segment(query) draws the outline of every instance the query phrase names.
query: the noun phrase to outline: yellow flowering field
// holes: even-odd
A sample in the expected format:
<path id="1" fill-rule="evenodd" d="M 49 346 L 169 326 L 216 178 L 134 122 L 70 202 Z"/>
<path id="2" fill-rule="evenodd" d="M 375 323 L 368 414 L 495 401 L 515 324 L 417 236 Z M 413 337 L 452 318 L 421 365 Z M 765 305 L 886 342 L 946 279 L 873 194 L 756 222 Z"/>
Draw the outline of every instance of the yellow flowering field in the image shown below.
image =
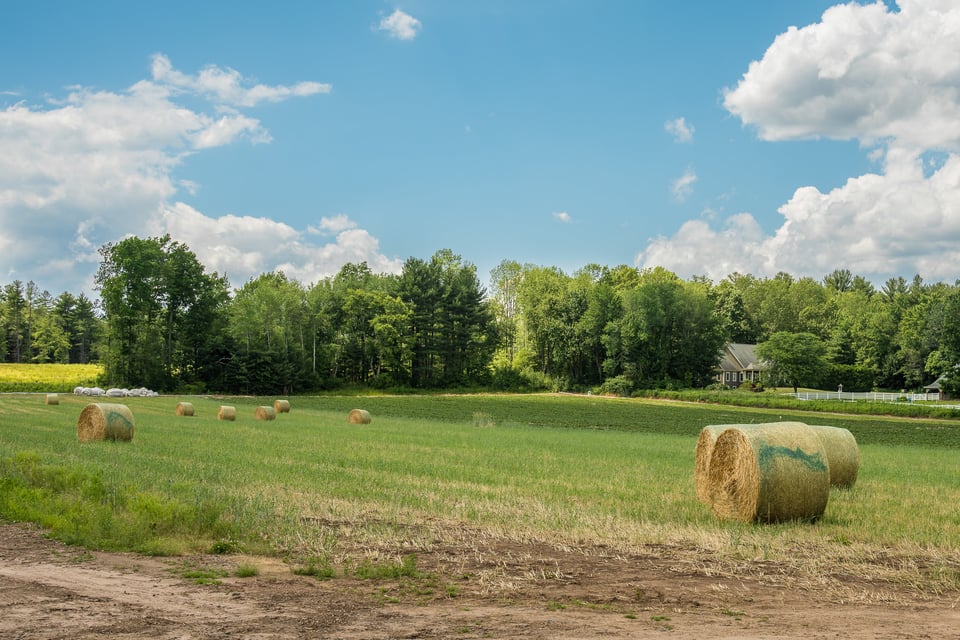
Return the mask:
<path id="1" fill-rule="evenodd" d="M 102 365 L 96 364 L 20 364 L 0 363 L 0 392 L 72 392 L 76 386 L 95 386 L 103 371 Z"/>

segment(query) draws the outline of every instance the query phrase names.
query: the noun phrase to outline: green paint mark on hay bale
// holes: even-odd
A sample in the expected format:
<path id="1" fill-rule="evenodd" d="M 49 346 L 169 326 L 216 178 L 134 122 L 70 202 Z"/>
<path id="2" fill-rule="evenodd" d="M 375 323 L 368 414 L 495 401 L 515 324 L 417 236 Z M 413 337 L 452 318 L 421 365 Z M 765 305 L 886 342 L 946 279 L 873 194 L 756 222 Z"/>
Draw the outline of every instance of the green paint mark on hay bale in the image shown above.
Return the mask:
<path id="1" fill-rule="evenodd" d="M 771 465 L 777 464 L 783 458 L 793 459 L 802 465 L 816 472 L 823 472 L 828 471 L 828 467 L 821 452 L 810 454 L 797 447 L 792 449 L 788 447 L 762 443 L 757 455 L 761 471 L 765 470 Z"/>

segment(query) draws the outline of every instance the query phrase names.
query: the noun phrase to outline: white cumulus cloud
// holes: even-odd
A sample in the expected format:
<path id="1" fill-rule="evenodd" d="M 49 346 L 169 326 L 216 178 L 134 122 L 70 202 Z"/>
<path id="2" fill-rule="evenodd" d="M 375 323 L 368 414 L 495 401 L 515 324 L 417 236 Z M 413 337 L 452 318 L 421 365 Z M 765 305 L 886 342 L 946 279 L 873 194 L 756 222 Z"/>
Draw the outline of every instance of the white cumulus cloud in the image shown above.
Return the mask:
<path id="1" fill-rule="evenodd" d="M 777 271 L 820 277 L 838 267 L 878 280 L 894 275 L 919 273 L 926 279 L 956 279 L 960 245 L 960 109 L 960 5 L 952 0 L 900 0 L 898 12 L 881 2 L 865 5 L 853 3 L 829 7 L 819 22 L 802 28 L 792 27 L 777 37 L 759 61 L 752 62 L 736 86 L 724 91 L 724 106 L 763 139 L 774 142 L 823 138 L 859 141 L 871 158 L 882 162 L 882 171 L 848 179 L 844 185 L 824 193 L 811 185 L 797 188 L 792 198 L 778 209 L 782 223 L 772 234 L 765 234 L 750 214 L 742 213 L 719 222 L 717 229 L 700 220 L 686 223 L 671 237 L 654 238 L 636 258 L 637 265 L 662 265 L 685 275 L 706 274 L 718 280 L 735 270 L 772 277 Z M 939 154 L 933 165 L 923 162 L 930 151 Z"/>
<path id="2" fill-rule="evenodd" d="M 565 223 L 571 223 L 572 219 L 568 212 L 564 211 L 559 212 L 555 212 L 552 214 L 554 219 L 560 222 Z"/>
<path id="3" fill-rule="evenodd" d="M 155 234 L 166 233 L 189 246 L 208 269 L 227 275 L 232 285 L 238 286 L 264 272 L 280 270 L 290 277 L 308 284 L 333 275 L 347 262 L 366 262 L 375 273 L 398 273 L 402 268 L 402 260 L 386 258 L 379 251 L 379 241 L 343 215 L 322 219 L 320 227 L 334 234 L 334 240 L 319 245 L 309 238 L 317 232 L 312 227 L 302 232 L 285 223 L 262 217 L 225 215 L 217 218 L 210 217 L 183 203 L 178 202 L 164 208 L 154 227 Z"/>
<path id="4" fill-rule="evenodd" d="M 403 40 L 413 40 L 418 34 L 422 26 L 420 21 L 399 9 L 396 9 L 393 13 L 381 20 L 378 27 L 380 31 L 385 31 L 392 37 Z"/>
<path id="5" fill-rule="evenodd" d="M 338 233 L 346 230 L 355 228 L 356 224 L 345 214 L 339 214 L 329 217 L 322 217 L 319 225 L 315 226 L 308 226 L 308 232 L 317 235 L 329 235 Z"/>
<path id="6" fill-rule="evenodd" d="M 210 67 L 194 75 L 178 72 L 164 55 L 154 55 L 152 77 L 119 91 L 95 91 L 75 87 L 63 98 L 34 105 L 22 101 L 0 110 L 0 272 L 5 280 L 32 280 L 50 291 L 92 292 L 93 277 L 100 260 L 98 247 L 131 235 L 145 236 L 168 233 L 194 250 L 208 268 L 227 274 L 235 286 L 252 276 L 284 266 L 291 276 L 312 280 L 339 269 L 338 261 L 366 260 L 374 269 L 399 270 L 397 262 L 380 255 L 377 240 L 343 215 L 321 220 L 320 227 L 335 238 L 325 243 L 310 242 L 311 230 L 300 230 L 266 218 L 207 215 L 177 200 L 180 189 L 191 194 L 203 185 L 173 175 L 185 156 L 241 141 L 270 142 L 269 134 L 260 121 L 237 110 L 243 106 L 324 92 L 320 83 L 299 83 L 290 87 L 250 84 L 238 72 Z M 179 103 L 181 95 L 207 100 L 212 114 Z"/>

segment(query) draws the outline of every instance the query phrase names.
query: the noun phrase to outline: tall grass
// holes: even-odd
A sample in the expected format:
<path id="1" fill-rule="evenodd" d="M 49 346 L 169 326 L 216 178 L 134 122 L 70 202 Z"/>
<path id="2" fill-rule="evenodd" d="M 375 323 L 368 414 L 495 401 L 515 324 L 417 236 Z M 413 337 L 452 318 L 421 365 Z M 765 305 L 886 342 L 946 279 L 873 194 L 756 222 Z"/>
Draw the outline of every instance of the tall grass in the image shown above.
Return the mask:
<path id="1" fill-rule="evenodd" d="M 791 559 L 802 549 L 826 549 L 836 555 L 876 558 L 878 553 L 924 553 L 956 559 L 960 532 L 956 426 L 934 422 L 849 418 L 861 442 L 862 463 L 856 488 L 832 493 L 824 518 L 816 525 L 743 526 L 719 521 L 695 497 L 693 474 L 695 438 L 705 424 L 773 421 L 779 417 L 760 411 L 738 411 L 674 403 L 545 396 L 393 398 L 295 398 L 292 412 L 267 423 L 253 420 L 253 410 L 263 399 L 230 398 L 238 413 L 236 423 L 215 420 L 221 399 L 193 399 L 196 417 L 175 417 L 176 398 L 124 398 L 136 418 L 133 442 L 78 443 L 75 422 L 86 400 L 68 396 L 57 406 L 44 406 L 36 397 L 0 397 L 0 518 L 40 521 L 62 538 L 91 546 L 171 553 L 236 544 L 250 551 L 306 558 L 332 557 L 368 546 L 425 547 L 474 535 L 577 545 L 597 544 L 632 552 L 647 544 L 666 544 L 745 557 Z M 347 424 L 346 411 L 358 405 L 372 412 L 370 425 Z M 781 418 L 824 424 L 823 414 L 789 414 Z M 478 411 L 490 417 L 479 423 L 474 418 Z"/>

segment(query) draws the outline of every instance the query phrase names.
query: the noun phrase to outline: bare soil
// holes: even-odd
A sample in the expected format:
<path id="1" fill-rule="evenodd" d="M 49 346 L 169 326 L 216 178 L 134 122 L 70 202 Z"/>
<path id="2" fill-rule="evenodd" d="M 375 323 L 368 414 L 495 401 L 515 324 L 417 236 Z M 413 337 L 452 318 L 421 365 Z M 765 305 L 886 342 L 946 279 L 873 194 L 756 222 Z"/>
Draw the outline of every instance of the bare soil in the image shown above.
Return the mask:
<path id="1" fill-rule="evenodd" d="M 400 638 L 516 638 L 556 640 L 606 638 L 842 638 L 846 640 L 904 638 L 960 638 L 960 593 L 926 595 L 910 587 L 839 575 L 822 580 L 794 579 L 784 567 L 758 561 L 738 572 L 722 570 L 708 559 L 693 560 L 687 550 L 651 546 L 646 554 L 626 557 L 599 547 L 571 549 L 495 540 L 416 552 L 419 577 L 369 580 L 339 575 L 329 580 L 294 574 L 290 566 L 274 558 L 239 556 L 144 557 L 132 554 L 92 552 L 50 541 L 35 527 L 9 523 L 0 527 L 0 637 L 29 639 L 150 638 L 156 640 L 241 638 L 270 640 L 296 638 L 375 639 Z M 200 584 L 184 576 L 189 569 L 223 573 L 216 584 Z M 257 566 L 257 576 L 235 577 L 237 566 Z"/>

